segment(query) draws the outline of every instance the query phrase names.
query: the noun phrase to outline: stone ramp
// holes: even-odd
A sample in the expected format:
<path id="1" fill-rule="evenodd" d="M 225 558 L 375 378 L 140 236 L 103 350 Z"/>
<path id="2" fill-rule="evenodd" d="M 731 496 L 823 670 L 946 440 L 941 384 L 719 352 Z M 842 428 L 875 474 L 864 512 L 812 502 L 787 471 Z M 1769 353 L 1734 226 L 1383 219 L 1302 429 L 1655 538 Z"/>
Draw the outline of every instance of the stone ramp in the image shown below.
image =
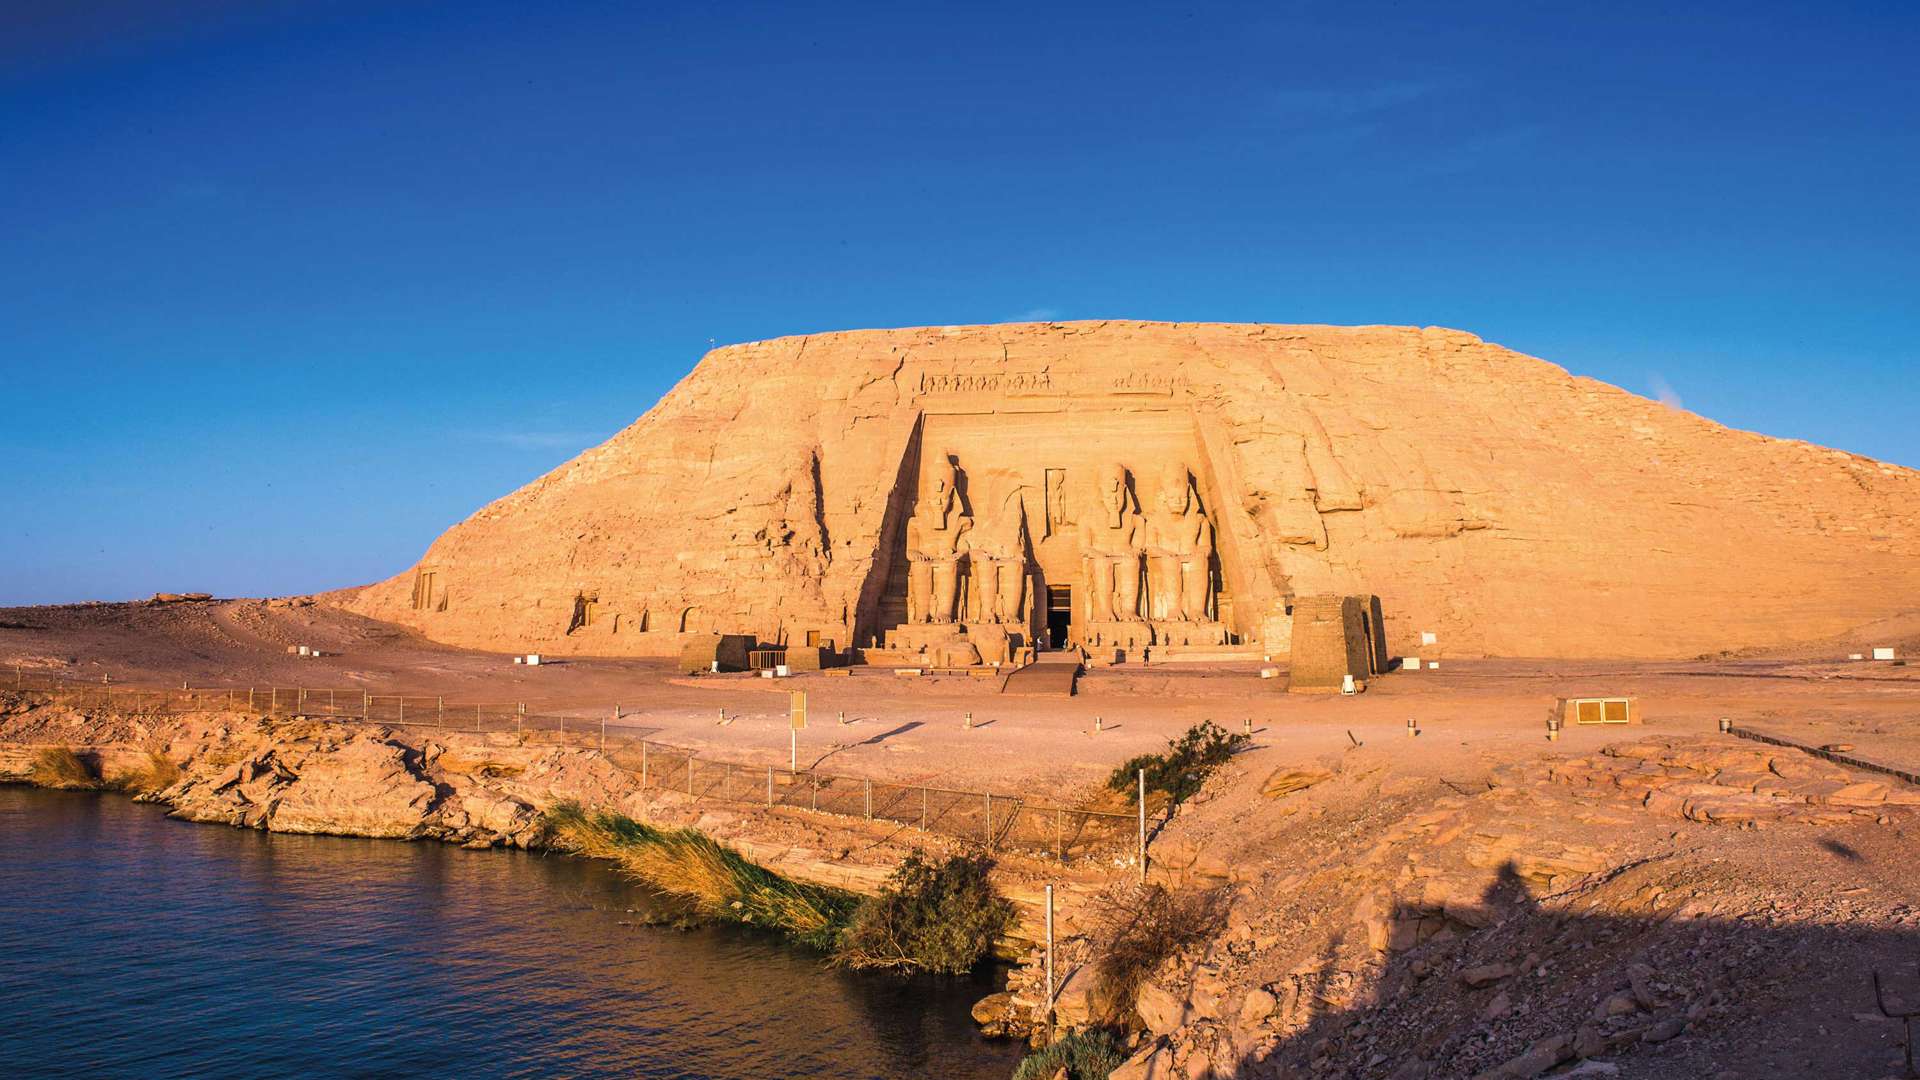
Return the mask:
<path id="1" fill-rule="evenodd" d="M 1080 657 L 1075 653 L 1044 653 L 1035 662 L 1009 673 L 1002 685 L 1001 693 L 1033 696 L 1074 696 L 1081 667 Z"/>

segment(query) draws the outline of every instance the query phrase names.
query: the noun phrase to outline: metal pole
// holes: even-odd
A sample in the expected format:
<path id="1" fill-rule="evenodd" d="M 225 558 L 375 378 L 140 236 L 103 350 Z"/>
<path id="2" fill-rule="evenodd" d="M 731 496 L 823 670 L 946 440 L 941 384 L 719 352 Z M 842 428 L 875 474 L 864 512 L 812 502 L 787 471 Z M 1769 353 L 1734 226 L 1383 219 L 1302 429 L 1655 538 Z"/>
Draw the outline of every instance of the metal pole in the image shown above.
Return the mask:
<path id="1" fill-rule="evenodd" d="M 923 832 L 927 829 L 929 804 L 929 789 L 923 785 L 922 790 L 922 811 L 920 825 Z"/>
<path id="2" fill-rule="evenodd" d="M 985 795 L 985 814 L 986 818 L 985 825 L 986 832 L 985 841 L 991 851 L 994 831 L 993 823 L 991 795 L 989 791 Z"/>
<path id="3" fill-rule="evenodd" d="M 792 728 L 790 724 L 790 772 L 797 772 L 797 729 Z"/>
<path id="4" fill-rule="evenodd" d="M 1138 791 L 1138 851 L 1139 879 L 1143 884 L 1146 879 L 1146 785 L 1143 767 L 1137 771 Z"/>
<path id="5" fill-rule="evenodd" d="M 1046 1006 L 1044 1015 L 1047 1022 L 1051 1023 L 1055 994 L 1054 959 L 1054 886 L 1048 883 L 1045 887 L 1045 950 Z"/>
<path id="6" fill-rule="evenodd" d="M 872 820 L 872 783 L 870 779 L 866 779 L 864 783 L 865 816 L 868 820 Z"/>
<path id="7" fill-rule="evenodd" d="M 444 708 L 444 696 L 438 696 L 436 700 L 436 719 L 437 723 L 443 726 L 445 721 Z"/>
<path id="8" fill-rule="evenodd" d="M 768 765 L 766 775 L 767 805 L 770 809 L 774 801 L 774 768 Z"/>

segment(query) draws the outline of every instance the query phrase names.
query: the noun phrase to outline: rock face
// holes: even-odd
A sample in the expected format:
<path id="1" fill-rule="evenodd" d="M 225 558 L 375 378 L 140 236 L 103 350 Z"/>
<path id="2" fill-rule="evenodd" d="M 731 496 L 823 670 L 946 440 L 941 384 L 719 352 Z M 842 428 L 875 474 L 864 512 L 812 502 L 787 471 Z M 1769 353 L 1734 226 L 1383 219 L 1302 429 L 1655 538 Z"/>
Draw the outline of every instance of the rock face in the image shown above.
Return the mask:
<path id="1" fill-rule="evenodd" d="M 1738 432 L 1449 329 L 1094 322 L 838 332 L 719 348 L 632 427 L 446 532 L 412 571 L 344 597 L 346 606 L 461 646 L 566 654 L 676 655 L 687 637 L 727 631 L 785 643 L 868 647 L 923 617 L 1121 643 L 1286 645 L 1286 602 L 1295 595 L 1379 595 L 1393 652 L 1546 656 L 1672 657 L 1829 638 L 1906 611 L 1920 587 L 1920 473 L 1838 451 Z M 947 520 L 976 522 L 975 550 L 950 580 L 946 561 L 923 579 L 910 572 L 908 524 L 950 476 L 956 502 Z"/>

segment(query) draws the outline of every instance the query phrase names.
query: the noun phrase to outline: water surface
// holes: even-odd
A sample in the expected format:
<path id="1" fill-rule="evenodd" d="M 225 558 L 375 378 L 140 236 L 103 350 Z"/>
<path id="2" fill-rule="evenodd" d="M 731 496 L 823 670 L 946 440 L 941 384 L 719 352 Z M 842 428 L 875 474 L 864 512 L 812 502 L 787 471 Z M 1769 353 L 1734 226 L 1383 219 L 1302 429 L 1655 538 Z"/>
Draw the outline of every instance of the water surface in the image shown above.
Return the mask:
<path id="1" fill-rule="evenodd" d="M 608 1074 L 666 1078 L 1007 1078 L 1019 1057 L 1016 1047 L 979 1038 L 967 1011 L 992 985 L 826 972 L 819 959 L 769 937 L 731 928 L 681 931 L 637 924 L 647 897 L 598 864 L 521 852 L 470 852 L 442 844 L 289 836 L 178 822 L 123 798 L 0 786 L 0 1067 L 11 1076 L 536 1076 Z"/>

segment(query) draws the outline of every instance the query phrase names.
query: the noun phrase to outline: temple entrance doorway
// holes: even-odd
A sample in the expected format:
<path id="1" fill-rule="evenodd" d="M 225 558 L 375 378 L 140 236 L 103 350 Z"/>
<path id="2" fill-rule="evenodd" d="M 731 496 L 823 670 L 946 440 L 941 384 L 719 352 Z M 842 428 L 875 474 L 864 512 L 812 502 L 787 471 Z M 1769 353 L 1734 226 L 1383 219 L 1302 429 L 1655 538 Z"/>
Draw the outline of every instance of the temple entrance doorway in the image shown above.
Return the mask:
<path id="1" fill-rule="evenodd" d="M 1069 637 L 1072 619 L 1072 601 L 1071 586 L 1049 585 L 1047 589 L 1047 622 L 1048 648 L 1059 649 L 1066 647 Z"/>

